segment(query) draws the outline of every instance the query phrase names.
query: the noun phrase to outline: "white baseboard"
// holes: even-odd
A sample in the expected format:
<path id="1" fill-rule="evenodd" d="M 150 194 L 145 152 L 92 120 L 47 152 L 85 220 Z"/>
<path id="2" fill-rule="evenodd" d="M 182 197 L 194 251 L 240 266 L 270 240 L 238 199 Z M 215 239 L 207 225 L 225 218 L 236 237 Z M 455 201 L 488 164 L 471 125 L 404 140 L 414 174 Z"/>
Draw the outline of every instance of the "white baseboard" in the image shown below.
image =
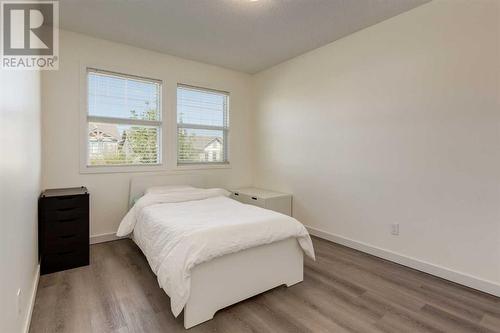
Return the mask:
<path id="1" fill-rule="evenodd" d="M 104 234 L 94 235 L 90 237 L 90 244 L 94 244 L 101 243 L 123 239 L 123 237 L 120 237 L 116 236 L 116 233 L 108 233 Z"/>
<path id="2" fill-rule="evenodd" d="M 34 279 L 32 291 L 29 302 L 29 307 L 25 320 L 24 328 L 23 332 L 27 333 L 29 332 L 32 316 L 33 311 L 35 303 L 37 291 L 40 275 L 40 264 L 38 264 Z"/>
<path id="3" fill-rule="evenodd" d="M 306 226 L 311 235 L 334 242 L 372 255 L 418 270 L 465 286 L 500 297 L 500 285 L 493 282 L 450 269 L 406 256 L 384 249 L 337 235 L 312 227 Z"/>

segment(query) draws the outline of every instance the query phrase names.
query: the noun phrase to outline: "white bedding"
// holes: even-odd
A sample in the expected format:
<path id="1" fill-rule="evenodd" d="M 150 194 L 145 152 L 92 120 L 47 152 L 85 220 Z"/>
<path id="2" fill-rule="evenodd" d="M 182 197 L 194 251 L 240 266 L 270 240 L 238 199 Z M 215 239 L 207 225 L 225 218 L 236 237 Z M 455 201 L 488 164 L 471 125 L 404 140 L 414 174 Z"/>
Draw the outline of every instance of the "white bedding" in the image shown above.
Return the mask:
<path id="1" fill-rule="evenodd" d="M 153 271 L 157 276 L 160 285 L 170 297 L 172 313 L 176 316 L 181 312 L 189 298 L 190 290 L 190 272 L 194 266 L 217 257 L 254 247 L 294 237 L 307 255 L 314 259 L 314 251 L 310 237 L 304 226 L 296 220 L 288 216 L 254 206 L 242 204 L 226 197 L 230 194 L 223 189 L 196 189 L 192 188 L 169 193 L 155 194 L 147 194 L 141 198 L 127 214 L 121 223 L 117 235 L 124 236 L 132 232 L 134 240 L 144 253 Z"/>

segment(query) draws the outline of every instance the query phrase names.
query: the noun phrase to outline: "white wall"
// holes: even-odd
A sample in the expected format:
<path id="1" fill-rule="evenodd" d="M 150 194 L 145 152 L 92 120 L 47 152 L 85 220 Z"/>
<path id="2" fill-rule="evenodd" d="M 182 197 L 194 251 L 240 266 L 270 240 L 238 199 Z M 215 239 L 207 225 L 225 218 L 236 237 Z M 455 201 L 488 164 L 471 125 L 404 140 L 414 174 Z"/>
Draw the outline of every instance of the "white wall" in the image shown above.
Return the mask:
<path id="1" fill-rule="evenodd" d="M 0 149 L 0 210 L 1 214 L 0 253 L 1 272 L 0 277 L 0 332 L 23 332 L 30 312 L 31 299 L 37 274 L 38 259 L 37 236 L 37 199 L 40 193 L 41 175 L 41 119 L 40 96 L 40 72 L 24 71 L 12 71 L 0 70 L 0 140 L 1 144 Z M 21 289 L 19 307 L 20 313 L 17 309 L 17 289 Z"/>
<path id="2" fill-rule="evenodd" d="M 164 118 L 167 123 L 167 133 L 164 137 L 164 142 L 167 146 L 166 167 L 171 173 L 176 164 L 174 146 L 176 129 L 175 118 L 176 101 L 175 96 L 177 83 L 182 83 L 223 90 L 230 92 L 230 169 L 218 169 L 191 171 L 210 175 L 214 183 L 230 186 L 239 186 L 252 184 L 253 139 L 250 125 L 252 121 L 251 110 L 251 76 L 209 65 L 199 63 L 103 40 L 93 38 L 67 31 L 60 31 L 60 63 L 58 71 L 45 72 L 42 76 L 43 96 L 43 168 L 43 188 L 49 188 L 87 185 L 91 195 L 91 235 L 98 235 L 115 232 L 121 219 L 127 210 L 129 183 L 130 179 L 135 173 L 80 174 L 79 166 L 79 127 L 82 123 L 79 119 L 81 96 L 80 91 L 81 69 L 86 65 L 164 80 L 165 99 L 163 103 Z"/>
<path id="3" fill-rule="evenodd" d="M 421 261 L 480 280 L 490 281 L 500 294 L 500 188 L 499 21 L 498 1 L 493 0 L 437 0 L 274 67 L 256 76 L 256 185 L 292 192 L 294 196 L 294 216 L 306 224 L 320 230 Z M 390 236 L 390 223 L 400 223 L 400 236 Z"/>

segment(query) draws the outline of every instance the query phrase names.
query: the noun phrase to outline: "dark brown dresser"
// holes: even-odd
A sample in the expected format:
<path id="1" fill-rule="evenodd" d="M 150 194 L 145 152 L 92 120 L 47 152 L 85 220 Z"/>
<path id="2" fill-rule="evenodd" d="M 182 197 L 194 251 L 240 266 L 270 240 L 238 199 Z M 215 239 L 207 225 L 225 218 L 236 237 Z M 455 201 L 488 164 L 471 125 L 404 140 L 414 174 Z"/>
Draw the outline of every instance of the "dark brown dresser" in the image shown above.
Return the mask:
<path id="1" fill-rule="evenodd" d="M 89 194 L 86 187 L 78 187 L 76 188 L 50 189 L 43 191 L 39 199 L 39 251 L 41 270 L 41 274 L 45 274 L 77 267 L 84 266 L 89 264 Z"/>

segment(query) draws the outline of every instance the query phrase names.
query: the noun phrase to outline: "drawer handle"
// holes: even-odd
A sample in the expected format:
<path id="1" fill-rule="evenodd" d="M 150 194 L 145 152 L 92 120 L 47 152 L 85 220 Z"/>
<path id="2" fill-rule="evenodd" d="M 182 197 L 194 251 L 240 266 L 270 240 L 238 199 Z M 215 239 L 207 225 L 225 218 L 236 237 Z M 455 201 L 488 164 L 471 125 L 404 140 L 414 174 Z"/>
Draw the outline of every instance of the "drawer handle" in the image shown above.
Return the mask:
<path id="1" fill-rule="evenodd" d="M 257 200 L 257 197 L 250 197 L 254 200 Z"/>
<path id="2" fill-rule="evenodd" d="M 61 212 L 73 210 L 77 208 L 78 207 L 71 207 L 67 208 L 60 208 L 56 210 L 59 212 Z"/>
<path id="3" fill-rule="evenodd" d="M 76 218 L 69 218 L 65 219 L 63 219 L 57 220 L 62 223 L 75 221 L 78 219 Z"/>
<path id="4" fill-rule="evenodd" d="M 73 234 L 69 235 L 65 235 L 59 237 L 63 239 L 73 238 L 77 235 L 76 234 Z"/>
<path id="5" fill-rule="evenodd" d="M 65 255 L 70 254 L 76 252 L 74 251 L 65 251 L 63 252 L 59 252 L 58 255 Z"/>

